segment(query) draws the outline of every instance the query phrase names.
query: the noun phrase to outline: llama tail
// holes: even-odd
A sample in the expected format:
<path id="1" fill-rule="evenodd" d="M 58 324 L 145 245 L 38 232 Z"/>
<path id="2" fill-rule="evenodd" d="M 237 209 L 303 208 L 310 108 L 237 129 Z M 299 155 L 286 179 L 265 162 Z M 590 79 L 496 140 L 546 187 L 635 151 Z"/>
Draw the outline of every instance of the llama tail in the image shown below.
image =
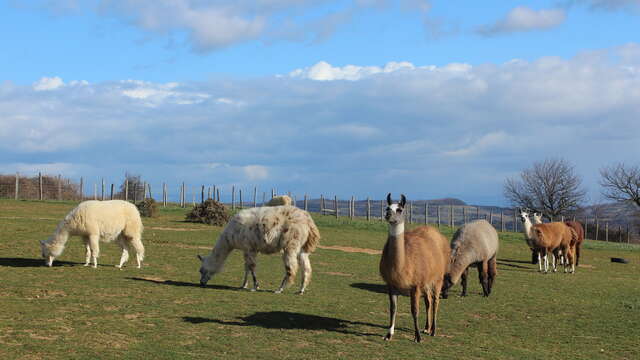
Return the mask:
<path id="1" fill-rule="evenodd" d="M 303 251 L 307 253 L 312 253 L 316 248 L 319 243 L 321 237 L 318 228 L 313 220 L 309 215 L 307 223 L 309 227 L 309 232 L 306 243 L 303 246 Z"/>

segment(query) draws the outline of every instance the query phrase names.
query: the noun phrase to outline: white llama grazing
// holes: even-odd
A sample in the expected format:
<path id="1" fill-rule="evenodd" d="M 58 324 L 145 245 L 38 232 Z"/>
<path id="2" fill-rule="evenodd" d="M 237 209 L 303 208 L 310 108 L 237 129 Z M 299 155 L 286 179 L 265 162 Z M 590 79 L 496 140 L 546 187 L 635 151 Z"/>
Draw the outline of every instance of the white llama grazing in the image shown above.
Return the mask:
<path id="1" fill-rule="evenodd" d="M 46 264 L 51 267 L 54 258 L 59 257 L 62 253 L 69 236 L 82 236 L 86 249 L 86 257 L 85 266 L 89 266 L 91 258 L 95 269 L 97 266 L 97 259 L 99 255 L 99 241 L 110 242 L 115 241 L 122 249 L 122 256 L 118 268 L 121 268 L 128 259 L 130 250 L 135 253 L 138 269 L 144 257 L 144 247 L 141 241 L 143 227 L 139 212 L 135 205 L 121 200 L 101 201 L 89 200 L 81 203 L 70 212 L 66 216 L 58 225 L 56 231 L 45 241 L 40 241 L 42 254 Z"/>
<path id="2" fill-rule="evenodd" d="M 293 281 L 299 265 L 302 267 L 302 281 L 299 293 L 303 294 L 310 280 L 312 270 L 308 255 L 313 252 L 320 239 L 319 231 L 309 213 L 293 206 L 277 206 L 244 209 L 237 213 L 230 221 L 220 235 L 210 255 L 204 257 L 197 255 L 202 263 L 200 269 L 201 278 L 199 283 L 204 287 L 211 277 L 222 270 L 223 265 L 232 250 L 237 249 L 244 251 L 245 271 L 242 288 L 247 288 L 250 273 L 253 279 L 253 292 L 259 288 L 255 272 L 257 253 L 273 254 L 282 251 L 285 268 L 285 275 L 279 288 L 275 292 L 280 293 Z"/>

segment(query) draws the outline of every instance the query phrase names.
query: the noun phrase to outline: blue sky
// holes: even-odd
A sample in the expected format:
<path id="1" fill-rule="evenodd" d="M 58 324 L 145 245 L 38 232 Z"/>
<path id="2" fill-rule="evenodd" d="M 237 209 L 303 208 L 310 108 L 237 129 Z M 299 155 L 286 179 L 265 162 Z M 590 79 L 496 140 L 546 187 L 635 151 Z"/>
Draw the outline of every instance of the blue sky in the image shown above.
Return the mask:
<path id="1" fill-rule="evenodd" d="M 388 192 L 403 192 L 415 199 L 457 197 L 474 204 L 506 204 L 501 192 L 504 179 L 547 157 L 562 157 L 574 164 L 593 201 L 599 201 L 598 169 L 615 162 L 638 163 L 640 130 L 640 0 L 492 1 L 352 0 L 238 0 L 233 2 L 214 0 L 0 0 L 0 31 L 3 49 L 0 53 L 0 173 L 43 171 L 91 181 L 105 177 L 117 183 L 126 170 L 140 175 L 156 184 L 186 182 L 194 187 L 203 183 L 304 193 L 381 198 Z"/>

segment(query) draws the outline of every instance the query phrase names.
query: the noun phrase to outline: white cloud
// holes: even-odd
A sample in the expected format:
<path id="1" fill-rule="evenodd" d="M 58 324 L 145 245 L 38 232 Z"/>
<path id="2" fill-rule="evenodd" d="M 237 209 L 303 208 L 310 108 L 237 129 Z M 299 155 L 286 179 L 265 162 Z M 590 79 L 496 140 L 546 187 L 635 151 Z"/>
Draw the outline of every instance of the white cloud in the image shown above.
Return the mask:
<path id="1" fill-rule="evenodd" d="M 566 15 L 564 9 L 547 9 L 535 10 L 525 6 L 518 6 L 507 13 L 505 17 L 490 25 L 485 25 L 478 28 L 477 32 L 484 36 L 493 36 L 501 34 L 537 30 L 545 30 L 559 26 L 565 21 Z"/>
<path id="2" fill-rule="evenodd" d="M 640 7 L 640 0 L 571 0 L 570 3 L 575 4 L 584 4 L 588 6 L 594 10 L 606 10 L 610 11 L 626 9 L 631 9 L 638 10 Z"/>
<path id="3" fill-rule="evenodd" d="M 245 174 L 249 181 L 259 181 L 267 179 L 269 176 L 269 171 L 267 167 L 259 165 L 250 165 L 242 167 Z"/>
<path id="4" fill-rule="evenodd" d="M 347 65 L 343 67 L 335 67 L 325 61 L 321 61 L 310 67 L 301 69 L 297 69 L 289 73 L 290 77 L 324 81 L 337 80 L 348 80 L 355 81 L 374 74 L 387 73 L 403 70 L 410 70 L 416 67 L 408 62 L 389 62 L 384 67 L 372 66 L 363 66 Z"/>
<path id="5" fill-rule="evenodd" d="M 475 140 L 461 148 L 453 150 L 445 151 L 444 154 L 448 156 L 458 157 L 473 156 L 481 156 L 483 152 L 495 147 L 506 144 L 504 143 L 508 140 L 508 135 L 502 131 L 495 132 L 491 132 L 480 137 L 479 139 Z"/>
<path id="6" fill-rule="evenodd" d="M 33 84 L 34 90 L 39 91 L 43 91 L 54 90 L 59 88 L 65 85 L 63 81 L 60 77 L 43 77 Z"/>

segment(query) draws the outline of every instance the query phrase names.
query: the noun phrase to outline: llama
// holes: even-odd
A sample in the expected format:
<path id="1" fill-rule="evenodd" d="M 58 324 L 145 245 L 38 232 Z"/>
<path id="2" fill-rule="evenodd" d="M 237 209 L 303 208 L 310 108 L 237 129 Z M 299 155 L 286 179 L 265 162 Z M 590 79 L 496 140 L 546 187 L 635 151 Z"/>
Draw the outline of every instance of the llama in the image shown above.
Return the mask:
<path id="1" fill-rule="evenodd" d="M 265 206 L 275 206 L 292 205 L 293 202 L 291 198 L 287 195 L 279 195 L 281 196 L 276 196 L 271 199 L 270 201 L 265 204 Z"/>
<path id="2" fill-rule="evenodd" d="M 299 294 L 304 294 L 311 277 L 312 270 L 308 255 L 314 251 L 320 240 L 320 234 L 313 220 L 308 212 L 292 206 L 277 206 L 244 209 L 237 213 L 226 226 L 220 235 L 210 254 L 205 257 L 198 255 L 201 262 L 200 272 L 201 276 L 200 282 L 201 286 L 205 286 L 212 276 L 221 271 L 228 256 L 235 248 L 244 251 L 245 271 L 242 288 L 247 289 L 249 273 L 254 281 L 252 291 L 258 290 L 259 286 L 255 271 L 257 253 L 271 254 L 283 251 L 283 260 L 285 267 L 285 276 L 275 293 L 280 293 L 293 282 L 299 265 L 302 267 L 302 279 Z"/>
<path id="3" fill-rule="evenodd" d="M 544 272 L 548 273 L 548 261 L 547 256 L 551 251 L 555 257 L 560 256 L 559 251 L 565 254 L 566 260 L 564 264 L 565 273 L 571 265 L 571 273 L 575 273 L 575 265 L 573 251 L 571 244 L 575 244 L 577 237 L 576 231 L 572 228 L 561 222 L 551 222 L 553 223 L 534 224 L 532 230 L 532 239 L 534 248 L 544 259 Z M 553 265 L 554 271 L 557 271 L 555 259 Z"/>
<path id="4" fill-rule="evenodd" d="M 575 251 L 575 265 L 578 266 L 580 258 L 580 249 L 585 237 L 585 232 L 583 227 L 581 223 L 577 221 L 565 221 L 566 225 L 574 229 L 577 235 L 576 243 L 571 245 Z"/>
<path id="5" fill-rule="evenodd" d="M 102 201 L 90 200 L 81 203 L 70 212 L 66 216 L 58 225 L 55 233 L 46 240 L 40 241 L 42 254 L 47 266 L 52 266 L 53 260 L 61 255 L 69 236 L 81 236 L 86 248 L 86 258 L 84 266 L 89 266 L 91 259 L 93 264 L 93 268 L 97 268 L 97 259 L 99 255 L 99 241 L 108 242 L 115 241 L 122 249 L 121 261 L 116 267 L 121 268 L 129 257 L 129 250 L 136 254 L 137 265 L 140 269 L 144 256 L 144 247 L 141 241 L 143 227 L 139 212 L 135 205 L 125 201 L 119 200 Z"/>
<path id="6" fill-rule="evenodd" d="M 479 279 L 483 289 L 483 294 L 486 298 L 490 295 L 497 271 L 496 266 L 496 258 L 499 245 L 498 235 L 494 227 L 485 220 L 476 220 L 464 225 L 456 231 L 451 242 L 451 262 L 449 270 L 445 276 L 443 291 L 443 298 L 447 298 L 449 288 L 455 284 L 461 279 L 462 289 L 461 296 L 466 296 L 467 292 L 467 279 L 469 267 L 474 264 L 478 267 Z"/>
<path id="7" fill-rule="evenodd" d="M 531 256 L 531 260 L 532 264 L 537 264 L 535 263 L 541 264 L 540 255 L 534 248 L 531 231 L 533 225 L 530 219 L 528 210 L 524 209 L 519 209 L 520 220 L 521 220 L 523 224 L 522 229 L 527 244 L 532 251 Z M 542 270 L 541 265 L 539 265 L 541 272 Z"/>
<path id="8" fill-rule="evenodd" d="M 450 249 L 447 239 L 435 228 L 428 226 L 424 226 L 405 232 L 404 227 L 404 207 L 407 200 L 403 194 L 399 203 L 392 203 L 390 194 L 388 194 L 385 218 L 389 225 L 389 232 L 387 241 L 384 247 L 379 267 L 380 273 L 388 287 L 390 319 L 390 324 L 388 332 L 384 339 L 389 341 L 394 334 L 398 295 L 411 296 L 411 311 L 413 318 L 415 334 L 414 341 L 421 342 L 421 337 L 418 325 L 419 301 L 424 296 L 427 318 L 424 332 L 432 336 L 436 335 L 437 316 L 440 295 L 444 277 L 449 261 Z"/>

